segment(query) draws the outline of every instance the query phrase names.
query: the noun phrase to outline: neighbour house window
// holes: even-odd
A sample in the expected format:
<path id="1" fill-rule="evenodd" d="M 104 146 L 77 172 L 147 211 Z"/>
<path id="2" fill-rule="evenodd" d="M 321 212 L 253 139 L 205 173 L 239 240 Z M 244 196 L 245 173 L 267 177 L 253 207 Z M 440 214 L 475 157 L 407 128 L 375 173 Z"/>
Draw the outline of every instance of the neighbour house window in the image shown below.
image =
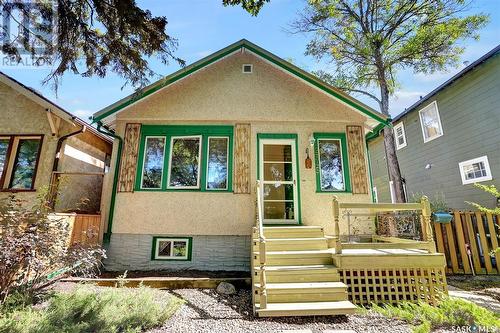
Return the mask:
<path id="1" fill-rule="evenodd" d="M 468 184 L 490 180 L 492 180 L 492 176 L 487 156 L 483 156 L 481 157 L 462 162 L 459 163 L 459 167 L 463 185 Z"/>
<path id="2" fill-rule="evenodd" d="M 341 134 L 315 133 L 315 152 L 317 179 L 317 191 L 322 192 L 349 192 L 350 188 L 347 157 L 346 139 L 345 134 Z"/>
<path id="3" fill-rule="evenodd" d="M 0 136 L 0 178 L 1 182 L 0 189 L 25 190 L 33 190 L 41 147 L 42 135 L 31 135 L 29 136 Z"/>
<path id="4" fill-rule="evenodd" d="M 135 184 L 137 190 L 169 190 L 214 191 L 232 191 L 232 154 L 233 126 L 180 126 L 176 125 L 166 126 L 147 125 L 142 127 L 142 135 L 139 161 L 138 172 L 141 178 L 140 182 Z"/>
<path id="5" fill-rule="evenodd" d="M 169 260 L 190 261 L 192 254 L 192 237 L 178 237 L 153 237 L 152 260 Z"/>
<path id="6" fill-rule="evenodd" d="M 428 142 L 443 135 L 443 132 L 437 104 L 435 101 L 428 105 L 419 111 L 420 118 L 424 142 Z"/>
<path id="7" fill-rule="evenodd" d="M 394 126 L 394 133 L 396 144 L 396 146 L 397 150 L 401 149 L 407 146 L 406 138 L 405 135 L 405 131 L 403 122 L 401 122 Z"/>

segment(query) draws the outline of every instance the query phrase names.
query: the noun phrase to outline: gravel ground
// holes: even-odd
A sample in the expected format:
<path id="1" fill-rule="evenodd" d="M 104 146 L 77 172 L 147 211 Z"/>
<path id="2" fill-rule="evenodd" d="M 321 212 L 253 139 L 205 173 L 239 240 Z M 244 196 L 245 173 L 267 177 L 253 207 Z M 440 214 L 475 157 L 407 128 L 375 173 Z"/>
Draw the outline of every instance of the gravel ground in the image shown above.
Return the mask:
<path id="1" fill-rule="evenodd" d="M 254 318 L 252 313 L 251 294 L 250 290 L 238 290 L 237 294 L 229 296 L 221 295 L 210 289 L 203 290 L 197 289 L 182 289 L 178 290 L 163 291 L 184 299 L 186 302 L 171 319 L 158 329 L 147 331 L 153 333 L 226 332 L 236 333 L 251 332 L 280 332 L 288 330 L 310 330 L 314 333 L 318 333 L 328 330 L 353 330 L 358 333 L 371 332 L 411 332 L 409 326 L 401 321 L 393 320 L 377 315 L 323 316 L 311 317 L 265 318 Z"/>

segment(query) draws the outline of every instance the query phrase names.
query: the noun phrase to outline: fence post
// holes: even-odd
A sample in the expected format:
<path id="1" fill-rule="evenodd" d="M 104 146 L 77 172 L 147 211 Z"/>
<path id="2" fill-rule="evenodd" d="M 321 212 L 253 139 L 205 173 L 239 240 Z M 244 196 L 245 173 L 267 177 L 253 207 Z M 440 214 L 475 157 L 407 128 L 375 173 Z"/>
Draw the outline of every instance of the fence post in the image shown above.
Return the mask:
<path id="1" fill-rule="evenodd" d="M 427 196 L 422 196 L 421 202 L 422 206 L 422 231 L 425 242 L 426 240 L 429 244 L 429 250 L 432 254 L 436 252 L 436 247 L 433 236 L 433 231 L 431 223 L 432 218 L 432 214 L 429 201 Z"/>
<path id="2" fill-rule="evenodd" d="M 342 253 L 342 249 L 340 237 L 340 233 L 339 220 L 340 211 L 338 197 L 334 195 L 333 199 L 333 203 L 332 205 L 333 209 L 334 227 L 336 240 L 335 245 L 335 252 L 336 254 L 340 254 Z"/>

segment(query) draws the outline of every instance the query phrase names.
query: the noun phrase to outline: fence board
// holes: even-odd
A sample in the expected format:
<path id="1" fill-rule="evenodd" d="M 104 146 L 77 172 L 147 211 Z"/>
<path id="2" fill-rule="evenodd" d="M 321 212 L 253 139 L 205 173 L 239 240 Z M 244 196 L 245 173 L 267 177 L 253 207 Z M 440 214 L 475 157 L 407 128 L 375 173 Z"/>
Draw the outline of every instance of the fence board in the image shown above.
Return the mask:
<path id="1" fill-rule="evenodd" d="M 71 237 L 71 244 L 94 245 L 98 245 L 99 241 L 99 232 L 101 221 L 101 216 L 97 214 L 95 215 L 77 214 L 74 220 L 73 225 Z"/>
<path id="2" fill-rule="evenodd" d="M 445 254 L 445 249 L 443 239 L 441 224 L 439 223 L 434 223 L 435 235 L 435 237 L 437 245 L 438 252 L 441 253 Z"/>
<path id="3" fill-rule="evenodd" d="M 475 272 L 480 274 L 482 271 L 482 269 L 480 261 L 480 257 L 476 240 L 476 234 L 472 221 L 472 213 L 468 212 L 465 213 L 466 221 L 466 227 L 469 239 L 470 248 L 472 255 L 472 259 L 474 267 Z"/>
<path id="4" fill-rule="evenodd" d="M 454 218 L 453 223 L 456 231 L 457 237 L 457 241 L 460 252 L 462 262 L 462 266 L 466 274 L 471 274 L 472 272 L 467 253 L 466 244 L 465 240 L 463 227 L 462 220 L 460 212 L 456 211 L 454 213 Z"/>
<path id="5" fill-rule="evenodd" d="M 485 231 L 484 230 L 484 226 L 482 216 L 480 212 L 476 212 L 476 220 L 479 233 L 481 246 L 484 259 L 484 261 L 487 273 L 489 274 L 493 273 L 493 269 L 491 263 L 491 259 L 489 255 L 490 250 L 489 249 L 488 242 Z"/>
<path id="6" fill-rule="evenodd" d="M 450 257 L 452 265 L 452 269 L 454 273 L 458 273 L 459 271 L 456 248 L 455 245 L 455 241 L 452 228 L 450 223 L 446 223 L 445 228 L 446 228 L 446 232 L 448 243 L 449 250 L 450 254 Z"/>
<path id="7" fill-rule="evenodd" d="M 487 219 L 490 237 L 493 250 L 494 250 L 499 247 L 498 246 L 498 242 L 496 230 L 492 215 L 491 214 L 487 214 Z M 497 273 L 500 274 L 500 253 L 496 252 L 495 253 L 495 257 Z M 499 221 L 498 218 L 497 216 L 497 221 Z"/>

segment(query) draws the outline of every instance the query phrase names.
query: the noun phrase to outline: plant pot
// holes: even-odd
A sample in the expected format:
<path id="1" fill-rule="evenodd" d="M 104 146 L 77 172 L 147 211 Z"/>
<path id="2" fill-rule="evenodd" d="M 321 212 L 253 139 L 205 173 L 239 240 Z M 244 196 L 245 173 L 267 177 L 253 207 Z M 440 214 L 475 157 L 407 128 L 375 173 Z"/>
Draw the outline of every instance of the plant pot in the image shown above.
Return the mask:
<path id="1" fill-rule="evenodd" d="M 450 223 L 453 217 L 452 215 L 446 212 L 436 212 L 432 214 L 433 218 L 433 221 L 437 223 Z"/>

